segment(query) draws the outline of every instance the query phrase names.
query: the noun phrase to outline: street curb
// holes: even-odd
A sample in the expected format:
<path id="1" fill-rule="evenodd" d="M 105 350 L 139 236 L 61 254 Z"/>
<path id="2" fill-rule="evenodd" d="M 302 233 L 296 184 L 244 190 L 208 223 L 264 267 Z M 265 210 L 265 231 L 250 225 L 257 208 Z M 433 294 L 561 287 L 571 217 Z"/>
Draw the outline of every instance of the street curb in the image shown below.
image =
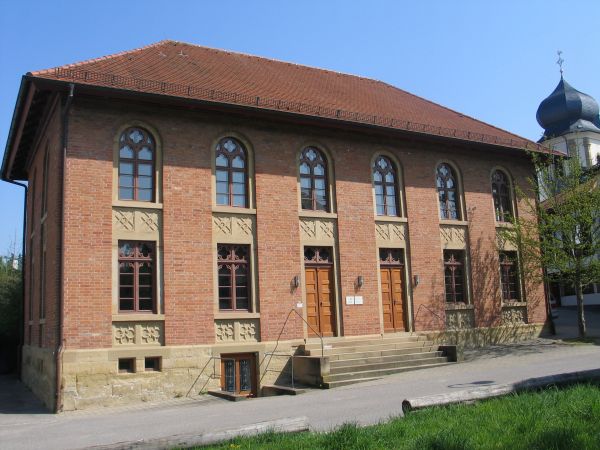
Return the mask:
<path id="1" fill-rule="evenodd" d="M 497 385 L 474 389 L 436 395 L 412 398 L 403 400 L 402 405 L 402 409 L 404 414 L 412 411 L 434 406 L 441 406 L 460 403 L 465 403 L 497 397 L 519 392 L 544 388 L 550 386 L 563 386 L 583 382 L 600 382 L 600 369 L 591 369 L 591 370 L 572 372 L 523 380 L 515 383 Z"/>
<path id="2" fill-rule="evenodd" d="M 222 431 L 195 434 L 175 435 L 163 438 L 145 439 L 135 441 L 121 442 L 105 445 L 87 447 L 83 447 L 88 450 L 127 450 L 131 449 L 140 450 L 159 450 L 175 448 L 187 448 L 208 445 L 230 440 L 237 437 L 242 437 L 253 436 L 270 431 L 280 433 L 293 433 L 297 432 L 308 431 L 308 418 L 305 416 L 290 418 L 285 418 L 262 422 Z"/>

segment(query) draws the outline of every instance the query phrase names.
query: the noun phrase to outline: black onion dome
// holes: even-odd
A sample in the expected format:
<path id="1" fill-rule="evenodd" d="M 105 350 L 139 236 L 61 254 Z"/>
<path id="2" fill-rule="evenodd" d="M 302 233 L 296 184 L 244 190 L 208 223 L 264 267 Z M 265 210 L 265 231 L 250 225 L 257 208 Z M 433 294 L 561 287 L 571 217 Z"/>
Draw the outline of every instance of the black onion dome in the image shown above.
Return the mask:
<path id="1" fill-rule="evenodd" d="M 600 132 L 599 106 L 595 99 L 590 96 L 575 89 L 562 78 L 555 89 L 547 98 L 542 101 L 537 110 L 536 119 L 545 131 L 543 140 L 570 132 L 579 131 L 591 131 Z"/>

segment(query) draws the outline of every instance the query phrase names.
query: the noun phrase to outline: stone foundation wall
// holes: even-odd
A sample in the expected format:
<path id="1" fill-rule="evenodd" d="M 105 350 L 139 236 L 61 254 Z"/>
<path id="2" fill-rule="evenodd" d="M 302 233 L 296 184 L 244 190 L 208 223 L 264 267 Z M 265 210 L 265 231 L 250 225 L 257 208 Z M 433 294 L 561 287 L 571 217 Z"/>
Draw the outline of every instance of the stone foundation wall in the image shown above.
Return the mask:
<path id="1" fill-rule="evenodd" d="M 220 389 L 220 361 L 218 357 L 222 354 L 245 353 L 256 353 L 257 379 L 259 388 L 265 385 L 276 384 L 290 385 L 291 376 L 291 356 L 302 342 L 285 341 L 279 343 L 275 350 L 275 343 L 205 345 L 203 346 L 169 346 L 146 348 L 133 347 L 85 350 L 66 350 L 63 356 L 63 411 L 123 405 L 139 402 L 159 401 L 182 397 L 199 395 L 213 389 Z M 119 361 L 122 357 L 135 359 L 135 373 L 119 373 Z M 145 358 L 157 358 L 161 358 L 160 371 L 145 371 Z"/>
<path id="2" fill-rule="evenodd" d="M 545 333 L 546 327 L 542 324 L 519 324 L 515 323 L 496 327 L 482 328 L 469 328 L 441 331 L 430 331 L 419 333 L 438 344 L 458 345 L 467 348 L 473 348 L 491 345 L 513 343 L 536 338 Z"/>
<path id="3" fill-rule="evenodd" d="M 56 371 L 55 356 L 52 349 L 24 345 L 22 351 L 22 381 L 44 404 L 49 410 L 53 410 L 55 402 Z"/>

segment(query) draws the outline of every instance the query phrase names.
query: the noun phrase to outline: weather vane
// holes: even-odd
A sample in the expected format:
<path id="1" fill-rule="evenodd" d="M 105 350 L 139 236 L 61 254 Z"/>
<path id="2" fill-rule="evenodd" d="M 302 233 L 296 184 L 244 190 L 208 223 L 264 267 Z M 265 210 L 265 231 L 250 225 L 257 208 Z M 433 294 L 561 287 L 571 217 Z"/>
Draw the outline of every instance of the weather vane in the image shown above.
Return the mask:
<path id="1" fill-rule="evenodd" d="M 562 58 L 562 51 L 558 50 L 557 52 L 558 56 L 558 59 L 556 63 L 559 65 L 561 77 L 562 79 L 563 73 L 563 65 L 564 61 Z"/>

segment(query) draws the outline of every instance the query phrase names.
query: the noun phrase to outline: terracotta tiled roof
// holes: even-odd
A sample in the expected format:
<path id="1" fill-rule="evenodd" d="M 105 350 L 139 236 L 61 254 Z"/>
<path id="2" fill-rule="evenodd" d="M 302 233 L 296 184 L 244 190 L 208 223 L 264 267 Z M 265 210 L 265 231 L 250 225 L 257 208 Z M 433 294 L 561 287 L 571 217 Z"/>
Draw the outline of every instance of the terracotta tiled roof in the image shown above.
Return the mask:
<path id="1" fill-rule="evenodd" d="M 414 132 L 517 148 L 540 150 L 546 149 L 531 141 L 439 105 L 380 81 L 243 54 L 209 48 L 168 40 L 137 49 L 95 59 L 31 73 L 35 77 L 159 94 L 284 111 L 361 123 L 366 123 Z"/>

